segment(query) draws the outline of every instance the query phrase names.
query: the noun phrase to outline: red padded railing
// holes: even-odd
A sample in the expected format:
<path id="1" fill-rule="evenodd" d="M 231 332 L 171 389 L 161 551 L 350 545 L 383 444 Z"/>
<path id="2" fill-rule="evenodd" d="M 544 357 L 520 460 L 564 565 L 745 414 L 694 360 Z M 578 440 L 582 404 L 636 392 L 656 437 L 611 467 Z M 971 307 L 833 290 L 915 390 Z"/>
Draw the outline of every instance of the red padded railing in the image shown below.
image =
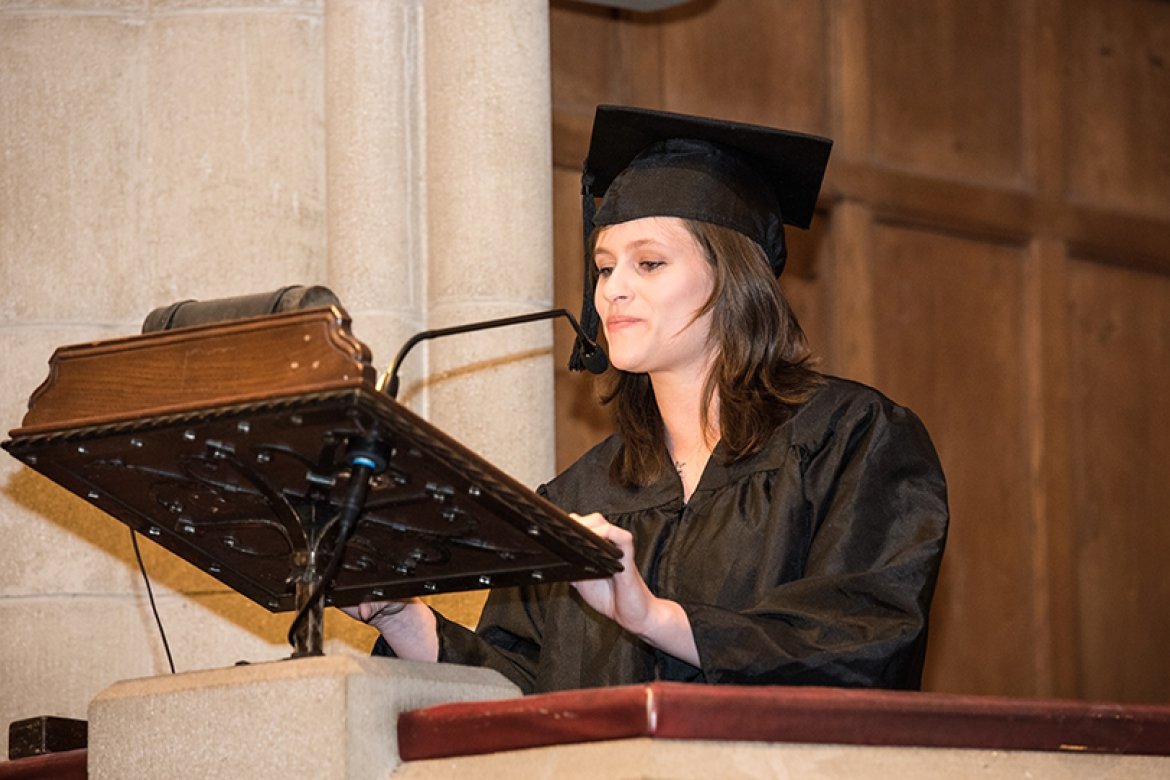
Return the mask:
<path id="1" fill-rule="evenodd" d="M 1063 700 L 1028 700 L 944 694 L 803 687 L 745 687 L 657 683 L 643 685 L 553 693 L 506 700 L 439 705 L 405 713 L 398 720 L 399 755 L 408 760 L 479 754 L 535 747 L 639 737 L 675 739 L 779 742 L 1170 755 L 1170 706 L 1095 703 Z"/>

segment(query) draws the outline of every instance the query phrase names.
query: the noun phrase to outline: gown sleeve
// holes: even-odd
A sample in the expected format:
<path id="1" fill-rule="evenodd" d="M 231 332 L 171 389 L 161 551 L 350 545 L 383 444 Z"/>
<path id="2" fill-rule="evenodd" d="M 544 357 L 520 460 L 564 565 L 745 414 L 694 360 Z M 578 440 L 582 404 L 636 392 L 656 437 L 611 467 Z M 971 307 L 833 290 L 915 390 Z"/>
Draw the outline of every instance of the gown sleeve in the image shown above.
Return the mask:
<path id="1" fill-rule="evenodd" d="M 480 628 L 475 632 L 441 617 L 439 621 L 440 661 L 493 668 L 512 681 L 526 694 L 534 692 L 541 649 L 542 619 L 540 607 L 542 601 L 528 593 L 529 588 L 510 587 L 493 590 L 489 595 L 479 622 Z"/>
<path id="2" fill-rule="evenodd" d="M 495 588 L 489 593 L 483 609 L 477 630 L 473 631 L 447 618 L 438 611 L 434 611 L 439 642 L 438 662 L 451 663 L 495 669 L 514 683 L 526 694 L 534 692 L 542 644 L 544 600 L 549 594 L 537 594 L 536 590 L 548 590 L 547 586 Z M 373 655 L 394 656 L 394 652 L 384 638 L 378 637 L 373 649 Z"/>
<path id="3" fill-rule="evenodd" d="M 920 686 L 929 610 L 949 522 L 945 483 L 936 453 L 922 424 L 910 411 L 879 397 L 833 410 L 820 436 L 794 442 L 793 455 L 800 473 L 786 483 L 800 495 L 781 503 L 799 506 L 785 517 L 798 517 L 808 530 L 801 575 L 754 592 L 746 606 L 734 610 L 714 600 L 682 602 L 694 632 L 701 662 L 700 679 L 717 684 L 791 684 L 914 689 Z M 748 511 L 741 495 L 739 507 L 724 506 L 724 511 Z M 769 540 L 755 540 L 766 547 Z"/>
<path id="4" fill-rule="evenodd" d="M 539 626 L 531 618 L 532 612 L 529 606 L 540 603 L 538 599 L 522 598 L 518 588 L 499 588 L 490 593 L 484 608 L 480 631 L 472 631 L 434 611 L 439 642 L 438 662 L 451 663 L 495 669 L 515 684 L 526 694 L 534 693 L 537 665 L 540 653 Z M 371 652 L 377 656 L 395 657 L 395 653 L 383 637 L 378 637 Z"/>

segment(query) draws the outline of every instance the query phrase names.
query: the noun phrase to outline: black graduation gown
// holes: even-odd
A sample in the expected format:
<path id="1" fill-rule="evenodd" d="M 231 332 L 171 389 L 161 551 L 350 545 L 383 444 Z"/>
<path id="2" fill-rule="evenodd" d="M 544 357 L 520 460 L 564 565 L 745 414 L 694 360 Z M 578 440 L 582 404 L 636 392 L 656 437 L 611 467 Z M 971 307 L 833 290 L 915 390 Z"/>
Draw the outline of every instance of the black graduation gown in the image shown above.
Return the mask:
<path id="1" fill-rule="evenodd" d="M 916 416 L 869 387 L 829 377 L 824 386 L 779 429 L 762 452 L 728 466 L 717 446 L 689 502 L 684 505 L 681 482 L 672 471 L 647 488 L 629 489 L 611 484 L 607 471 L 619 444 L 615 436 L 601 443 L 540 491 L 567 511 L 602 513 L 610 522 L 632 531 L 638 568 L 654 594 L 680 602 L 689 617 L 701 661 L 698 668 L 654 649 L 589 608 L 566 582 L 492 591 L 475 633 L 439 616 L 440 661 L 495 667 L 527 693 L 664 680 L 732 684 L 782 684 L 915 689 L 920 686 L 929 608 L 949 522 L 944 477 L 929 436 Z M 390 654 L 380 639 L 374 653 Z"/>

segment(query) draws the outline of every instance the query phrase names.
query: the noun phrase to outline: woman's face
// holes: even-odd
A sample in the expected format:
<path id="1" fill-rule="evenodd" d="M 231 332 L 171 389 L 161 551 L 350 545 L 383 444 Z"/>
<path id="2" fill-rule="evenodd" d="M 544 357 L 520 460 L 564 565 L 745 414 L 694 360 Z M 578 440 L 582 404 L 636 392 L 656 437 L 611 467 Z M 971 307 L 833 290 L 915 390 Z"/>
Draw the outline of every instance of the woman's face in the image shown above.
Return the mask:
<path id="1" fill-rule="evenodd" d="M 595 303 L 605 332 L 611 364 L 624 372 L 704 376 L 712 353 L 709 337 L 712 316 L 709 311 L 696 320 L 696 315 L 710 297 L 714 286 L 714 271 L 681 219 L 670 217 L 647 217 L 603 228 L 598 235 L 593 259 L 599 272 L 595 290 Z"/>

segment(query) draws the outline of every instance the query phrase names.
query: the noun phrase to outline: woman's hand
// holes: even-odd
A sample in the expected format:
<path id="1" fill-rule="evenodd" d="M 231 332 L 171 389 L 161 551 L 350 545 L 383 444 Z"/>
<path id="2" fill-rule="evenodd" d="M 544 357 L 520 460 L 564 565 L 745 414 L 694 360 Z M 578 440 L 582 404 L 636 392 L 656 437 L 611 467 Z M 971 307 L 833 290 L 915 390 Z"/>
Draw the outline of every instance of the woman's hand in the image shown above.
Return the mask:
<path id="1" fill-rule="evenodd" d="M 341 611 L 353 618 L 368 624 L 374 624 L 375 619 L 391 616 L 405 609 L 407 602 L 401 601 L 369 601 L 354 606 L 340 607 Z"/>
<path id="2" fill-rule="evenodd" d="M 633 535 L 628 531 L 611 524 L 598 512 L 583 516 L 570 513 L 570 517 L 600 537 L 614 543 L 621 551 L 622 571 L 604 579 L 582 580 L 571 583 L 588 605 L 655 647 L 695 666 L 699 665 L 698 651 L 688 617 L 679 603 L 659 598 L 650 591 L 635 564 Z"/>
<path id="3" fill-rule="evenodd" d="M 348 615 L 377 629 L 399 658 L 433 662 L 438 660 L 438 641 L 436 620 L 433 612 L 419 598 L 398 601 L 378 601 L 364 602 L 358 605 L 340 608 Z"/>

